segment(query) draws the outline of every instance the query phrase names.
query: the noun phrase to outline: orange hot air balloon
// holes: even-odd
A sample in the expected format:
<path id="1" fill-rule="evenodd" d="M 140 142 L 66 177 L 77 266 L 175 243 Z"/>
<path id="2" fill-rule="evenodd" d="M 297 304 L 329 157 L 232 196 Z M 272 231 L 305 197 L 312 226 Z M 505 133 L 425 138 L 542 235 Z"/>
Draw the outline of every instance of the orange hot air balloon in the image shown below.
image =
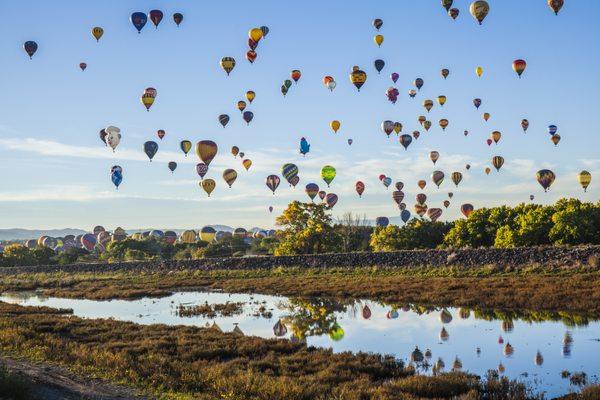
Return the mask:
<path id="1" fill-rule="evenodd" d="M 93 27 L 91 31 L 94 38 L 98 41 L 99 41 L 101 37 L 102 37 L 104 32 L 103 28 L 99 27 Z"/>
<path id="2" fill-rule="evenodd" d="M 490 175 L 489 174 L 491 171 L 492 170 L 488 167 L 487 166 L 484 170 L 484 171 L 486 175 Z"/>
<path id="3" fill-rule="evenodd" d="M 493 141 L 497 144 L 499 141 L 501 137 L 501 132 L 497 131 L 495 131 L 491 133 L 491 137 Z"/>
<path id="4" fill-rule="evenodd" d="M 239 147 L 237 146 L 232 146 L 231 151 L 231 152 L 235 159 L 239 153 Z"/>
<path id="5" fill-rule="evenodd" d="M 340 121 L 336 120 L 334 120 L 330 122 L 330 126 L 334 133 L 337 133 L 341 125 Z"/>
<path id="6" fill-rule="evenodd" d="M 489 120 L 490 116 L 490 114 L 486 112 L 486 113 L 483 114 L 483 119 L 487 122 Z"/>
<path id="7" fill-rule="evenodd" d="M 526 61 L 521 59 L 516 59 L 518 60 L 514 60 L 512 66 L 514 71 L 518 74 L 518 75 L 520 79 L 522 74 L 525 70 L 526 66 Z"/>
<path id="8" fill-rule="evenodd" d="M 290 75 L 292 79 L 296 84 L 301 77 L 301 71 L 299 70 L 292 70 Z"/>
<path id="9" fill-rule="evenodd" d="M 447 119 L 440 119 L 439 122 L 440 127 L 445 131 L 445 130 L 449 123 Z"/>
<path id="10" fill-rule="evenodd" d="M 252 161 L 248 159 L 244 159 L 242 162 L 242 164 L 246 170 L 249 170 L 250 166 L 251 168 L 252 162 Z"/>
<path id="11" fill-rule="evenodd" d="M 426 185 L 426 181 L 424 180 L 419 180 L 417 183 L 418 187 L 422 189 L 424 189 Z"/>
<path id="12" fill-rule="evenodd" d="M 375 43 L 380 47 L 384 40 L 384 36 L 379 34 L 374 37 L 374 39 Z"/>
<path id="13" fill-rule="evenodd" d="M 564 4 L 564 0 L 547 0 L 547 1 L 548 6 L 553 10 L 551 11 L 555 12 L 555 15 L 558 15 L 558 13 Z"/>
<path id="14" fill-rule="evenodd" d="M 196 143 L 196 153 L 201 160 L 208 166 L 217 154 L 218 148 L 217 144 L 210 140 L 203 140 Z"/>

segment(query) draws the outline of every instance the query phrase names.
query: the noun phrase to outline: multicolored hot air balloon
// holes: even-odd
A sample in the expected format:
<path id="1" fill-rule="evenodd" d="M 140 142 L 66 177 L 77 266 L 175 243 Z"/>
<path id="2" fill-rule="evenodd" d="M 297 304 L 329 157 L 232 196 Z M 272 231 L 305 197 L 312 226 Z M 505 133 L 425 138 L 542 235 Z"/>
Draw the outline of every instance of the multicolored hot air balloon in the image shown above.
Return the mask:
<path id="1" fill-rule="evenodd" d="M 408 146 L 410 145 L 412 141 L 412 137 L 411 136 L 407 134 L 404 134 L 399 137 L 399 141 L 402 146 L 407 150 Z"/>
<path id="2" fill-rule="evenodd" d="M 269 175 L 266 179 L 266 186 L 272 191 L 274 196 L 276 190 L 280 183 L 280 178 L 276 175 Z"/>
<path id="3" fill-rule="evenodd" d="M 444 179 L 444 175 L 445 176 L 443 172 L 438 170 L 439 171 L 434 171 L 431 176 L 431 178 L 434 183 L 439 188 Z"/>
<path id="4" fill-rule="evenodd" d="M 564 0 L 547 0 L 548 5 L 557 16 L 558 14 L 558 13 L 564 4 Z"/>
<path id="5" fill-rule="evenodd" d="M 156 142 L 152 141 L 148 141 L 144 143 L 143 148 L 144 153 L 147 155 L 150 161 L 150 163 L 158 150 L 158 145 Z"/>
<path id="6" fill-rule="evenodd" d="M 83 235 L 82 235 L 80 240 L 81 246 L 87 250 L 87 251 L 91 251 L 95 248 L 97 241 L 96 237 L 92 234 L 91 233 L 87 233 Z"/>
<path id="7" fill-rule="evenodd" d="M 521 126 L 524 132 L 526 132 L 529 126 L 529 121 L 526 119 L 522 119 L 521 124 Z"/>
<path id="8" fill-rule="evenodd" d="M 350 75 L 350 80 L 354 85 L 357 89 L 359 91 L 366 81 L 367 77 L 367 74 L 363 71 L 357 68 L 356 66 L 356 70 L 355 68 Z"/>
<path id="9" fill-rule="evenodd" d="M 378 30 L 382 27 L 383 23 L 382 19 L 378 18 L 375 18 L 372 23 L 376 30 Z"/>
<path id="10" fill-rule="evenodd" d="M 365 186 L 363 182 L 361 181 L 357 181 L 355 184 L 355 189 L 360 198 L 362 195 L 365 189 Z"/>
<path id="11" fill-rule="evenodd" d="M 298 175 L 298 168 L 295 164 L 289 163 L 287 163 L 282 166 L 282 168 L 281 172 L 283 177 L 291 184 L 292 179 Z"/>
<path id="12" fill-rule="evenodd" d="M 442 209 L 438 208 L 431 208 L 427 210 L 427 214 L 431 221 L 436 222 L 438 218 L 442 215 Z"/>
<path id="13" fill-rule="evenodd" d="M 435 164 L 439 158 L 439 152 L 437 151 L 431 151 L 429 155 L 430 160 L 432 161 L 434 165 L 436 165 Z"/>
<path id="14" fill-rule="evenodd" d="M 334 179 L 336 175 L 336 170 L 333 166 L 327 165 L 322 168 L 321 173 L 321 177 L 326 183 L 329 188 L 330 183 L 334 180 Z"/>
<path id="15" fill-rule="evenodd" d="M 317 195 L 319 192 L 319 187 L 317 184 L 313 183 L 310 183 L 305 186 L 305 193 L 308 195 L 312 202 L 314 199 Z"/>
<path id="16" fill-rule="evenodd" d="M 203 140 L 196 143 L 196 155 L 200 158 L 208 167 L 216 155 L 218 151 L 218 147 L 216 143 L 210 140 Z"/>
<path id="17" fill-rule="evenodd" d="M 492 159 L 492 164 L 496 169 L 498 172 L 504 163 L 504 158 L 501 156 L 494 156 Z"/>
<path id="18" fill-rule="evenodd" d="M 325 198 L 325 203 L 327 204 L 327 208 L 330 209 L 331 209 L 334 207 L 338 200 L 338 196 L 336 194 L 332 193 L 328 193 Z"/>
<path id="19" fill-rule="evenodd" d="M 457 187 L 460 182 L 461 182 L 463 177 L 461 172 L 454 172 L 451 174 L 451 178 L 453 182 Z"/>
<path id="20" fill-rule="evenodd" d="M 150 11 L 149 14 L 150 19 L 154 25 L 156 29 L 162 20 L 163 18 L 163 12 L 159 10 L 155 9 Z"/>
<path id="21" fill-rule="evenodd" d="M 592 177 L 589 171 L 583 170 L 578 175 L 578 181 L 586 193 L 587 189 L 587 188 L 591 182 Z"/>
<path id="22" fill-rule="evenodd" d="M 212 179 L 207 179 L 200 182 L 200 185 L 207 194 L 209 198 L 211 194 L 214 190 L 216 186 L 216 182 Z"/>
<path id="23" fill-rule="evenodd" d="M 179 26 L 183 20 L 183 14 L 182 14 L 178 12 L 173 14 L 173 20 L 176 24 L 178 28 Z"/>
<path id="24" fill-rule="evenodd" d="M 187 155 L 191 149 L 192 147 L 192 143 L 188 140 L 182 140 L 180 143 L 180 148 L 184 153 L 187 158 Z"/>
<path id="25" fill-rule="evenodd" d="M 536 174 L 536 178 L 539 184 L 543 187 L 545 192 L 548 190 L 554 181 L 556 177 L 553 171 L 546 169 L 541 169 L 543 170 L 539 170 Z"/>
<path id="26" fill-rule="evenodd" d="M 489 12 L 489 5 L 486 1 L 482 0 L 478 0 L 472 2 L 469 10 L 471 14 L 478 22 L 481 25 L 483 21 Z"/>
<path id="27" fill-rule="evenodd" d="M 246 170 L 249 170 L 250 166 L 251 168 L 252 162 L 250 159 L 244 159 L 242 162 L 242 164 Z"/>
<path id="28" fill-rule="evenodd" d="M 461 213 L 467 218 L 469 217 L 474 210 L 474 208 L 472 204 L 466 203 L 462 205 L 461 206 Z"/>
<path id="29" fill-rule="evenodd" d="M 230 189 L 237 178 L 237 172 L 233 169 L 225 169 L 222 176 L 226 183 L 228 184 L 228 185 Z"/>
<path id="30" fill-rule="evenodd" d="M 140 99 L 142 104 L 146 107 L 147 111 L 149 111 L 153 104 L 155 100 L 157 93 L 156 89 L 149 87 L 144 90 Z"/>
<path id="31" fill-rule="evenodd" d="M 514 59 L 512 66 L 514 71 L 518 74 L 518 75 L 520 79 L 522 74 L 525 70 L 526 66 L 526 61 L 521 59 L 516 59 L 515 61 Z"/>

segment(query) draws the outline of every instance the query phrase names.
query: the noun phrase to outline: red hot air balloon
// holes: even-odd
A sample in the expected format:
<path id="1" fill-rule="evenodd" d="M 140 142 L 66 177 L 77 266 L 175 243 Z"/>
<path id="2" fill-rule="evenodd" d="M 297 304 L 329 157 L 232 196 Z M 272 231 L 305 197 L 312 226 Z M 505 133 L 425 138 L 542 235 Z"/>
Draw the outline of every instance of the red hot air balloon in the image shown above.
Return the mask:
<path id="1" fill-rule="evenodd" d="M 150 19 L 155 26 L 156 29 L 162 20 L 163 16 L 163 15 L 162 11 L 158 10 L 151 10 L 149 13 L 149 15 Z"/>
<path id="2" fill-rule="evenodd" d="M 159 129 L 157 132 L 157 136 L 162 140 L 166 133 L 163 129 Z"/>
<path id="3" fill-rule="evenodd" d="M 521 59 L 516 59 L 518 60 L 514 60 L 512 66 L 514 71 L 518 74 L 518 75 L 520 79 L 522 74 L 525 70 L 526 66 L 526 61 Z"/>
<path id="4" fill-rule="evenodd" d="M 461 211 L 463 215 L 467 218 L 470 216 L 474 209 L 473 205 L 468 203 L 466 203 L 461 206 Z"/>
<path id="5" fill-rule="evenodd" d="M 355 185 L 355 189 L 360 198 L 362 195 L 365 189 L 365 186 L 363 182 L 361 181 L 357 181 Z"/>

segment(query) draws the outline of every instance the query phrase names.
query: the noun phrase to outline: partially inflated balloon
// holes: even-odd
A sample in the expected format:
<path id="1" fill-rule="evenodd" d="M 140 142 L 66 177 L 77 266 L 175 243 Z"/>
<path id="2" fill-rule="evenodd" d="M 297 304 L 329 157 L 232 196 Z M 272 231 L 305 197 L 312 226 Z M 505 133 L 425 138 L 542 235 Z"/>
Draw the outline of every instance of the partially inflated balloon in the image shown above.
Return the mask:
<path id="1" fill-rule="evenodd" d="M 431 176 L 431 178 L 434 183 L 439 188 L 444 179 L 444 173 L 441 171 L 434 171 Z"/>
<path id="2" fill-rule="evenodd" d="M 233 169 L 225 169 L 223 173 L 223 178 L 230 188 L 237 178 L 237 172 Z"/>
<path id="3" fill-rule="evenodd" d="M 558 13 L 562 7 L 564 3 L 564 0 L 547 0 L 548 5 L 555 13 L 555 15 L 558 15 Z"/>
<path id="4" fill-rule="evenodd" d="M 543 170 L 539 170 L 536 174 L 536 178 L 539 184 L 543 187 L 545 192 L 551 186 L 554 181 L 556 176 L 555 175 L 551 170 L 545 169 L 541 169 Z"/>
<path id="5" fill-rule="evenodd" d="M 36 52 L 38 48 L 38 44 L 34 41 L 26 41 L 23 45 L 23 47 L 25 51 L 31 59 Z"/>
<path id="6" fill-rule="evenodd" d="M 148 157 L 151 162 L 153 160 L 152 159 L 158 150 L 158 145 L 156 142 L 152 141 L 148 141 L 144 143 L 143 149 L 145 153 Z"/>
<path id="7" fill-rule="evenodd" d="M 520 78 L 522 74 L 525 70 L 526 66 L 526 61 L 521 59 L 516 59 L 518 60 L 514 60 L 512 66 L 514 71 L 518 74 L 519 78 Z"/>
<path id="8" fill-rule="evenodd" d="M 337 132 L 342 124 L 337 120 L 334 120 L 330 122 L 330 126 L 334 133 L 338 133 Z"/>
<path id="9" fill-rule="evenodd" d="M 142 28 L 144 27 L 147 22 L 147 16 L 145 13 L 141 12 L 135 12 L 131 14 L 130 20 L 138 32 L 139 33 L 141 33 Z"/>
<path id="10" fill-rule="evenodd" d="M 280 178 L 276 175 L 269 175 L 266 179 L 266 186 L 273 192 L 273 196 L 275 194 L 275 190 L 276 190 L 280 183 Z"/>
<path id="11" fill-rule="evenodd" d="M 216 182 L 212 179 L 208 179 L 201 181 L 200 185 L 204 190 L 207 194 L 209 198 L 210 196 L 210 195 L 214 190 L 216 186 Z"/>
<path id="12" fill-rule="evenodd" d="M 188 140 L 184 140 L 180 142 L 180 148 L 184 153 L 187 158 L 187 155 L 191 149 L 192 147 L 192 143 Z"/>
<path id="13" fill-rule="evenodd" d="M 312 201 L 316 197 L 319 191 L 319 187 L 317 184 L 313 183 L 310 183 L 305 186 L 305 192 L 309 197 Z"/>
<path id="14" fill-rule="evenodd" d="M 328 193 L 325 198 L 325 200 L 328 209 L 332 209 L 334 207 L 338 200 L 338 196 L 336 194 L 332 193 Z"/>
<path id="15" fill-rule="evenodd" d="M 229 75 L 232 70 L 234 69 L 236 62 L 234 58 L 232 57 L 223 57 L 220 62 L 220 65 L 223 70 Z"/>
<path id="16" fill-rule="evenodd" d="M 196 143 L 196 153 L 199 158 L 208 166 L 217 154 L 218 148 L 216 143 L 210 140 L 203 140 Z"/>
<path id="17" fill-rule="evenodd" d="M 150 18 L 156 29 L 164 17 L 162 11 L 154 9 L 156 10 L 150 10 L 149 15 Z"/>
<path id="18" fill-rule="evenodd" d="M 470 13 L 478 22 L 480 26 L 487 15 L 489 11 L 489 5 L 486 1 L 482 0 L 478 0 L 471 3 L 470 8 Z"/>
<path id="19" fill-rule="evenodd" d="M 367 78 L 367 74 L 363 71 L 359 69 L 357 69 L 352 71 L 350 75 L 350 81 L 354 84 L 358 91 L 360 91 L 360 89 L 364 84 L 365 83 Z"/>
<path id="20" fill-rule="evenodd" d="M 468 203 L 466 203 L 461 206 L 461 212 L 464 216 L 468 218 L 470 216 L 474 209 L 473 205 Z"/>
<path id="21" fill-rule="evenodd" d="M 177 24 L 175 25 L 179 26 L 183 20 L 183 15 L 180 13 L 174 13 L 173 16 L 173 21 Z"/>
<path id="22" fill-rule="evenodd" d="M 252 161 L 248 159 L 244 159 L 242 162 L 242 164 L 246 170 L 249 170 L 250 166 L 251 168 L 252 162 Z"/>
<path id="23" fill-rule="evenodd" d="M 578 175 L 578 180 L 584 191 L 587 191 L 587 188 L 591 182 L 591 177 L 592 179 L 590 172 L 583 170 Z"/>
<path id="24" fill-rule="evenodd" d="M 412 137 L 410 135 L 404 134 L 399 137 L 399 141 L 402 146 L 407 150 L 408 146 L 410 145 L 412 141 Z"/>
<path id="25" fill-rule="evenodd" d="M 321 173 L 321 178 L 325 181 L 329 188 L 330 183 L 334 180 L 334 179 L 336 175 L 336 170 L 333 166 L 327 165 L 322 168 Z"/>

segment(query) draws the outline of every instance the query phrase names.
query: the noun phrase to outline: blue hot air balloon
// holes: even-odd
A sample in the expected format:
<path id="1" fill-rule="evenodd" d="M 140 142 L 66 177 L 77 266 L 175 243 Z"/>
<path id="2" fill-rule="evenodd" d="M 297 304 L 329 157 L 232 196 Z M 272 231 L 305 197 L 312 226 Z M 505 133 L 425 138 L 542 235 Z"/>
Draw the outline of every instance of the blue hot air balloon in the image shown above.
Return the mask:
<path id="1" fill-rule="evenodd" d="M 144 143 L 143 149 L 146 155 L 149 157 L 150 161 L 152 161 L 152 159 L 157 152 L 158 150 L 158 145 L 156 142 L 152 141 L 148 141 Z"/>
<path id="2" fill-rule="evenodd" d="M 113 166 L 111 169 L 111 181 L 115 186 L 117 190 L 119 186 L 120 185 L 123 179 L 122 168 L 119 166 Z"/>
<path id="3" fill-rule="evenodd" d="M 376 226 L 381 227 L 385 227 L 389 225 L 389 219 L 386 217 L 377 217 L 375 223 L 376 221 Z"/>
<path id="4" fill-rule="evenodd" d="M 137 30 L 139 34 L 141 31 L 147 22 L 148 17 L 145 13 L 141 12 L 135 12 L 133 13 L 132 13 L 130 18 L 131 22 Z"/>
<path id="5" fill-rule="evenodd" d="M 310 150 L 310 145 L 307 140 L 303 137 L 302 137 L 300 141 L 300 153 L 304 155 L 305 156 Z"/>
<path id="6" fill-rule="evenodd" d="M 555 135 L 557 131 L 557 129 L 558 129 L 556 125 L 549 125 L 548 128 L 548 133 L 551 135 Z"/>
<path id="7" fill-rule="evenodd" d="M 405 223 L 410 219 L 411 215 L 410 211 L 406 210 L 402 210 L 401 215 L 400 215 L 403 222 Z"/>

